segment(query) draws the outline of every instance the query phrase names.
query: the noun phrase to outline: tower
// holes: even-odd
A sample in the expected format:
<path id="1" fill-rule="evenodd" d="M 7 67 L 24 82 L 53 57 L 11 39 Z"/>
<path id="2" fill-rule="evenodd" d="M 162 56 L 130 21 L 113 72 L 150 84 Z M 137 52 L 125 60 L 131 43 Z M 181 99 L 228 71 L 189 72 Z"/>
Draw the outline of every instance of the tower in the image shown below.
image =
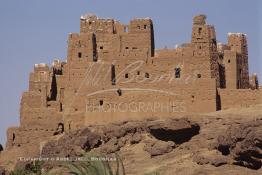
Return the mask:
<path id="1" fill-rule="evenodd" d="M 249 88 L 249 78 L 248 59 L 248 48 L 246 34 L 240 33 L 228 33 L 228 45 L 231 49 L 231 51 L 236 53 L 237 54 L 239 58 L 238 59 L 237 65 L 238 69 L 236 70 L 238 78 L 237 83 L 237 87 L 243 89 Z"/>
<path id="2" fill-rule="evenodd" d="M 212 78 L 216 78 L 217 87 L 220 87 L 219 67 L 218 60 L 217 44 L 216 39 L 216 35 L 214 26 L 206 24 L 206 16 L 201 14 L 201 15 L 196 16 L 193 18 L 193 22 L 192 33 L 191 42 L 194 46 L 195 52 L 200 53 L 202 52 L 201 56 L 206 57 L 205 61 L 209 62 L 210 66 L 210 77 Z"/>

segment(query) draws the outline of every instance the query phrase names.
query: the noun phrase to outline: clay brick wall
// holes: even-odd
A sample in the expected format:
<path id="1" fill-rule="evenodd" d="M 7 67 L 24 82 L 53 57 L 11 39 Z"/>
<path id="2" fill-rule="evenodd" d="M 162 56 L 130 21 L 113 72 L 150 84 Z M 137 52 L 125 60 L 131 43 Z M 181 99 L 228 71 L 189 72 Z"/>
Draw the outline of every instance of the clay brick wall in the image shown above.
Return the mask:
<path id="1" fill-rule="evenodd" d="M 262 91 L 260 90 L 242 89 L 219 89 L 218 92 L 220 96 L 222 109 L 226 109 L 240 107 L 248 107 L 257 104 L 261 104 L 262 102 Z"/>

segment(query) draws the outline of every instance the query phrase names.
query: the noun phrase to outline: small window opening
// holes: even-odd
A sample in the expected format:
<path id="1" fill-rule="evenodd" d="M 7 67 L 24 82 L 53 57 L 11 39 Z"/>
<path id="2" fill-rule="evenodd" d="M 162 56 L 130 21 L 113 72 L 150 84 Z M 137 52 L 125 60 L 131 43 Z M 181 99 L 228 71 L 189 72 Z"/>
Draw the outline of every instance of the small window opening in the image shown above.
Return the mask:
<path id="1" fill-rule="evenodd" d="M 197 78 L 201 78 L 201 74 L 197 74 Z"/>
<path id="2" fill-rule="evenodd" d="M 16 137 L 14 132 L 13 134 L 12 141 L 14 142 L 15 141 L 15 137 Z"/>
<path id="3" fill-rule="evenodd" d="M 125 49 L 129 49 L 129 47 L 125 47 Z"/>
<path id="4" fill-rule="evenodd" d="M 149 73 L 146 72 L 145 74 L 145 78 L 149 78 Z"/>
<path id="5" fill-rule="evenodd" d="M 198 34 L 200 35 L 202 31 L 202 28 L 198 28 Z"/>
<path id="6" fill-rule="evenodd" d="M 115 69 L 115 65 L 112 64 L 111 67 L 111 81 L 112 85 L 115 85 L 116 83 L 116 78 Z"/>
<path id="7" fill-rule="evenodd" d="M 103 46 L 100 46 L 100 49 L 103 50 Z"/>
<path id="8" fill-rule="evenodd" d="M 140 75 L 140 71 L 137 71 L 137 75 Z"/>
<path id="9" fill-rule="evenodd" d="M 82 57 L 82 53 L 80 51 L 78 54 L 78 58 L 81 58 Z"/>
<path id="10" fill-rule="evenodd" d="M 103 100 L 100 100 L 99 103 L 100 106 L 104 105 L 103 104 Z"/>
<path id="11" fill-rule="evenodd" d="M 125 76 L 125 78 L 128 78 L 128 73 L 126 73 Z"/>
<path id="12" fill-rule="evenodd" d="M 144 25 L 144 29 L 147 29 L 147 25 Z"/>
<path id="13" fill-rule="evenodd" d="M 122 90 L 120 89 L 118 89 L 117 92 L 120 97 L 122 94 Z"/>
<path id="14" fill-rule="evenodd" d="M 231 62 L 229 58 L 228 63 L 230 63 Z"/>
<path id="15" fill-rule="evenodd" d="M 181 68 L 175 68 L 175 78 L 180 78 L 181 74 Z"/>

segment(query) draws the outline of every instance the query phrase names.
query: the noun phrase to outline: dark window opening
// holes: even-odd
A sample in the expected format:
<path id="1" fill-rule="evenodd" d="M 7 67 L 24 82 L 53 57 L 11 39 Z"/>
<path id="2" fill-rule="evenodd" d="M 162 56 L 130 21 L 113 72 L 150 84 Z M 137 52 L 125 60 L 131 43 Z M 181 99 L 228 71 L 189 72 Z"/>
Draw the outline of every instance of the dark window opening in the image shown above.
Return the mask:
<path id="1" fill-rule="evenodd" d="M 61 102 L 60 104 L 60 112 L 64 111 L 63 110 L 63 106 Z"/>
<path id="2" fill-rule="evenodd" d="M 64 124 L 63 123 L 59 123 L 57 128 L 56 129 L 56 130 L 53 135 L 58 135 L 64 133 Z"/>
<path id="3" fill-rule="evenodd" d="M 126 73 L 125 76 L 125 78 L 128 78 L 128 73 Z"/>
<path id="4" fill-rule="evenodd" d="M 81 58 L 82 57 L 82 53 L 80 51 L 78 54 L 78 58 Z"/>
<path id="5" fill-rule="evenodd" d="M 137 75 L 140 75 L 140 71 L 137 71 Z"/>
<path id="6" fill-rule="evenodd" d="M 125 49 L 129 49 L 129 47 L 125 47 Z"/>
<path id="7" fill-rule="evenodd" d="M 146 72 L 145 74 L 145 78 L 149 78 L 149 73 Z"/>
<path id="8" fill-rule="evenodd" d="M 15 141 L 15 137 L 16 137 L 14 132 L 13 134 L 12 141 L 14 142 Z"/>
<path id="9" fill-rule="evenodd" d="M 181 68 L 175 68 L 175 78 L 180 78 L 181 74 Z"/>
<path id="10" fill-rule="evenodd" d="M 122 94 L 122 90 L 120 89 L 118 89 L 117 92 L 120 97 Z"/>
<path id="11" fill-rule="evenodd" d="M 136 47 L 131 48 L 134 49 L 134 50 L 138 48 Z"/>
<path id="12" fill-rule="evenodd" d="M 201 78 L 201 74 L 197 74 L 197 78 Z"/>
<path id="13" fill-rule="evenodd" d="M 144 25 L 144 29 L 147 29 L 147 25 Z"/>
<path id="14" fill-rule="evenodd" d="M 228 63 L 230 63 L 230 59 L 229 58 Z"/>
<path id="15" fill-rule="evenodd" d="M 104 105 L 103 104 L 103 100 L 100 100 L 99 103 L 100 106 Z"/>
<path id="16" fill-rule="evenodd" d="M 103 50 L 103 46 L 100 46 L 100 49 Z"/>
<path id="17" fill-rule="evenodd" d="M 111 81 L 112 85 L 115 85 L 116 84 L 116 80 L 115 69 L 115 65 L 111 65 Z"/>
<path id="18" fill-rule="evenodd" d="M 198 28 L 198 34 L 200 35 L 202 31 L 202 28 Z"/>
<path id="19" fill-rule="evenodd" d="M 199 46 L 199 49 L 201 49 L 201 46 Z"/>

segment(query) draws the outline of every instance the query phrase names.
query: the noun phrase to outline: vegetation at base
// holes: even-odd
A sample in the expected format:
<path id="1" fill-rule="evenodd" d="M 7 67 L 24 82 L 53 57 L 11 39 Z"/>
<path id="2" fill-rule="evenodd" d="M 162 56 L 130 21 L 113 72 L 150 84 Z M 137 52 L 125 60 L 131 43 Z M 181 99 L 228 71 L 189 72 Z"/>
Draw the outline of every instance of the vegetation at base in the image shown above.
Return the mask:
<path id="1" fill-rule="evenodd" d="M 42 167 L 44 162 L 40 161 L 35 161 L 33 162 L 32 162 L 28 164 L 25 164 L 27 165 L 23 168 L 22 168 L 14 169 L 16 170 L 10 172 L 9 175 L 52 175 L 48 173 L 44 171 L 43 171 Z"/>
<path id="2" fill-rule="evenodd" d="M 108 159 L 98 159 L 105 156 L 99 156 L 90 154 L 86 154 L 83 159 L 88 161 L 86 161 L 68 162 L 63 165 L 68 169 L 68 173 L 72 175 L 125 175 L 125 169 L 122 160 L 118 154 L 115 154 L 115 161 L 108 161 Z M 43 171 L 43 166 L 44 162 L 39 161 L 35 161 L 26 165 L 24 168 L 15 170 L 10 172 L 9 175 L 54 175 L 44 170 Z M 161 175 L 157 172 L 152 172 L 151 173 L 147 173 L 144 175 Z M 97 158 L 97 160 L 92 160 L 93 157 Z"/>
<path id="3" fill-rule="evenodd" d="M 125 175 L 125 171 L 122 159 L 116 153 L 116 168 L 114 169 L 112 165 L 113 160 L 111 163 L 107 160 L 104 160 L 92 161 L 91 157 L 98 157 L 91 154 L 87 154 L 85 157 L 86 160 L 90 160 L 88 161 L 82 162 L 78 162 L 67 164 L 68 169 L 70 170 L 70 174 L 75 175 Z M 101 157 L 103 156 L 99 156 L 98 158 Z"/>

